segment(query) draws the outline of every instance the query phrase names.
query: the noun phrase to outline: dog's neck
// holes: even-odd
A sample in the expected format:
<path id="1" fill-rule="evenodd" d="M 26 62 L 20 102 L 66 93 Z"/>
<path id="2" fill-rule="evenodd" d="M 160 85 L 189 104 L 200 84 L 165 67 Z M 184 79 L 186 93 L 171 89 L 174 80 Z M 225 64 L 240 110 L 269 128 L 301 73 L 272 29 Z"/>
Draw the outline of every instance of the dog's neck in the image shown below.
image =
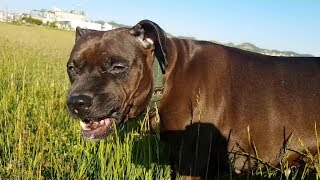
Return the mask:
<path id="1" fill-rule="evenodd" d="M 186 47 L 183 45 L 190 42 L 190 40 L 181 39 L 177 38 L 168 38 L 166 44 L 166 53 L 167 67 L 165 68 L 165 72 L 164 76 L 165 76 L 164 86 L 166 86 L 166 82 L 169 81 L 170 81 L 170 74 L 179 73 L 181 69 L 182 70 L 184 62 L 189 60 L 190 51 L 192 51 L 192 49 L 183 49 Z"/>

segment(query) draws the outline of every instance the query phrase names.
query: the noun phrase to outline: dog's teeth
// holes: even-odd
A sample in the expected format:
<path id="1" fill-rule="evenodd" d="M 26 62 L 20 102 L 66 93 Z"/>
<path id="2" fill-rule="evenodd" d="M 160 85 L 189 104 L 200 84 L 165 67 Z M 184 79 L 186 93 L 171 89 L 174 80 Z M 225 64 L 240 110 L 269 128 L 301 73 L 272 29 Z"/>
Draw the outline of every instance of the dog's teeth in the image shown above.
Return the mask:
<path id="1" fill-rule="evenodd" d="M 80 121 L 80 126 L 81 126 L 83 130 L 90 130 L 90 128 L 87 128 L 87 126 L 84 122 Z"/>
<path id="2" fill-rule="evenodd" d="M 80 121 L 80 125 L 82 128 L 86 128 L 86 126 L 87 126 L 84 122 Z"/>
<path id="3" fill-rule="evenodd" d="M 80 121 L 80 125 L 81 127 L 85 127 L 86 125 L 84 122 Z"/>

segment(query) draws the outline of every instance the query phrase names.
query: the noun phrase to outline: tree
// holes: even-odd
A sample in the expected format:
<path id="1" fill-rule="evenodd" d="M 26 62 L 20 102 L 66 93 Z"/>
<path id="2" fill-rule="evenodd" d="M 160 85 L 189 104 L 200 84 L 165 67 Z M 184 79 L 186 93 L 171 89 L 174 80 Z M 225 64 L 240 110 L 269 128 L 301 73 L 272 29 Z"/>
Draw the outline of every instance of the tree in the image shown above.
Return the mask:
<path id="1" fill-rule="evenodd" d="M 106 24 L 105 23 L 105 21 L 101 20 L 96 21 L 94 22 L 102 25 Z"/>

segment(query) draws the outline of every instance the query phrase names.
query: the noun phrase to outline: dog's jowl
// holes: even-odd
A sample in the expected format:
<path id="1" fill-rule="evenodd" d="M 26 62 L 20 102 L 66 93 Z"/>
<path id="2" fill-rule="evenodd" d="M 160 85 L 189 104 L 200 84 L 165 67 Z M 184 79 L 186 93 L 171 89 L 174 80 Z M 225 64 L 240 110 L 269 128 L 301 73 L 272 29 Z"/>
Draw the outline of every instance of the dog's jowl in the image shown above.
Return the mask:
<path id="1" fill-rule="evenodd" d="M 144 19 L 132 28 L 121 28 L 103 32 L 77 28 L 76 41 L 67 64 L 67 70 L 72 84 L 67 99 L 68 109 L 71 115 L 79 119 L 82 129 L 82 136 L 87 139 L 98 140 L 103 138 L 112 133 L 115 127 L 145 112 L 153 92 L 153 63 L 158 62 L 164 75 L 164 87 L 159 107 L 161 138 L 171 146 L 171 159 L 173 163 L 172 168 L 179 174 L 183 176 L 190 176 L 208 179 L 226 174 L 243 172 L 256 168 L 258 161 L 279 168 L 285 164 L 294 165 L 304 158 L 300 152 L 305 152 L 306 148 L 314 155 L 317 151 L 315 124 L 320 125 L 320 57 L 276 57 L 263 55 L 245 51 L 205 41 L 188 40 L 176 38 L 168 38 L 163 30 L 155 23 Z M 300 144 L 299 139 L 303 142 L 304 147 Z"/>

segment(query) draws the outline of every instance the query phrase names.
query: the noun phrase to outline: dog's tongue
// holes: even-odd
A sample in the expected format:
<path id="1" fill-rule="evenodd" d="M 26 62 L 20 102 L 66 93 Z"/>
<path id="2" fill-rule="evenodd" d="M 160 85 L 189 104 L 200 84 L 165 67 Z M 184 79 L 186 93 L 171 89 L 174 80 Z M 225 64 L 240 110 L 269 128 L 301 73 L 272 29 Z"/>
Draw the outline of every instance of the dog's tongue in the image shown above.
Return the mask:
<path id="1" fill-rule="evenodd" d="M 92 140 L 98 140 L 104 138 L 107 134 L 110 129 L 112 129 L 111 126 L 112 126 L 111 119 L 112 118 L 108 118 L 98 121 L 90 121 L 89 123 L 85 123 L 81 121 L 80 120 L 80 124 L 82 128 L 82 136 L 85 138 Z"/>

